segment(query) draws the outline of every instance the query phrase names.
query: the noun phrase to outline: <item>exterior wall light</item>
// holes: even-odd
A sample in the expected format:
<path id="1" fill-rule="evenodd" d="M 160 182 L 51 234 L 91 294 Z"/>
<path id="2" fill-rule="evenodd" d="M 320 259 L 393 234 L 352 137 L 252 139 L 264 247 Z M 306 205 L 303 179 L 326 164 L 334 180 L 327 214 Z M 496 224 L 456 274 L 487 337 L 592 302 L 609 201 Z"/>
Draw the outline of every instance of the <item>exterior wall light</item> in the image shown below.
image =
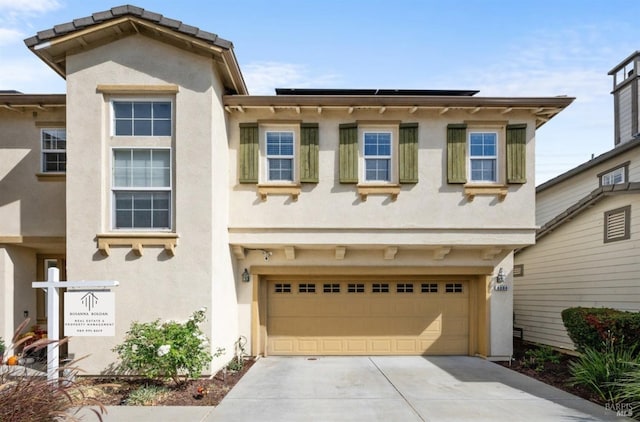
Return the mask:
<path id="1" fill-rule="evenodd" d="M 247 269 L 245 268 L 242 274 L 242 281 L 245 282 L 250 282 L 251 277 Z"/>
<path id="2" fill-rule="evenodd" d="M 501 267 L 498 272 L 496 281 L 499 285 L 500 284 L 504 283 L 505 279 L 505 275 L 502 267 Z"/>

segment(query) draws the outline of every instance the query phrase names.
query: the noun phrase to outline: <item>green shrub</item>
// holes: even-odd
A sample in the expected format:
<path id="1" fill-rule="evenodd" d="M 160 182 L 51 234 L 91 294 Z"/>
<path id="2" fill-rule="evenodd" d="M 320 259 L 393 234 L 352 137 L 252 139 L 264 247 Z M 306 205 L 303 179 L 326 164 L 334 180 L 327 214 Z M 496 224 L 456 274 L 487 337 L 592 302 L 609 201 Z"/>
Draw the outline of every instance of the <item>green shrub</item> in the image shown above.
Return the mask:
<path id="1" fill-rule="evenodd" d="M 588 346 L 583 352 L 577 361 L 570 363 L 569 369 L 572 376 L 570 382 L 574 385 L 583 385 L 599 396 L 603 401 L 614 402 L 619 401 L 622 391 L 620 382 L 634 366 L 638 362 L 635 357 L 635 347 L 627 347 L 623 344 L 616 344 L 611 339 L 604 342 L 604 345 L 597 349 Z"/>
<path id="2" fill-rule="evenodd" d="M 630 369 L 616 384 L 620 392 L 619 397 L 623 403 L 628 403 L 628 408 L 634 416 L 640 414 L 640 363 L 632 363 Z"/>
<path id="3" fill-rule="evenodd" d="M 204 368 L 209 365 L 212 358 L 210 353 L 208 340 L 201 330 L 198 325 L 205 320 L 205 309 L 194 312 L 187 322 L 183 323 L 172 321 L 162 323 L 158 320 L 146 323 L 133 322 L 130 329 L 127 333 L 124 342 L 113 349 L 118 354 L 121 361 L 120 369 L 128 373 L 133 373 L 153 379 L 172 379 L 176 384 L 180 383 L 180 377 L 186 377 L 196 378 L 200 376 Z M 222 350 L 218 349 L 216 356 L 221 354 Z"/>
<path id="4" fill-rule="evenodd" d="M 543 371 L 547 362 L 558 364 L 560 361 L 560 354 L 555 350 L 552 347 L 544 345 L 526 351 L 522 363 L 524 367 L 533 368 L 537 372 Z"/>
<path id="5" fill-rule="evenodd" d="M 622 311 L 609 308 L 591 308 L 575 307 L 562 310 L 562 319 L 568 334 L 578 351 L 583 352 L 588 348 L 602 350 L 603 344 L 609 340 L 616 344 L 636 345 L 640 343 L 640 313 Z"/>

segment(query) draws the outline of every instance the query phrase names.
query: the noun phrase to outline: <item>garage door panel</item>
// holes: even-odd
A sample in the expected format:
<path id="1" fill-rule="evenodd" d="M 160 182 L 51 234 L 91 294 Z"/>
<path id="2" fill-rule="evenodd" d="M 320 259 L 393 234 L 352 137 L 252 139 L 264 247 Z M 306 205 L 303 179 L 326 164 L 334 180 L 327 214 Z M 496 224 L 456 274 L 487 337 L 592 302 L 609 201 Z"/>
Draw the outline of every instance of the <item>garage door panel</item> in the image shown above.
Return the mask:
<path id="1" fill-rule="evenodd" d="M 468 354 L 469 316 L 468 282 L 427 282 L 430 292 L 422 292 L 422 283 L 414 282 L 409 287 L 406 282 L 398 286 L 395 282 L 378 283 L 378 287 L 386 285 L 386 290 L 374 292 L 373 287 L 376 282 L 362 283 L 357 292 L 354 284 L 330 282 L 332 291 L 323 291 L 323 283 L 316 284 L 316 291 L 312 293 L 299 293 L 297 283 L 292 281 L 289 292 L 276 292 L 273 285 L 269 286 L 267 313 L 267 353 L 274 354 L 310 355 L 325 354 L 335 355 L 400 354 L 412 355 L 431 354 Z"/>

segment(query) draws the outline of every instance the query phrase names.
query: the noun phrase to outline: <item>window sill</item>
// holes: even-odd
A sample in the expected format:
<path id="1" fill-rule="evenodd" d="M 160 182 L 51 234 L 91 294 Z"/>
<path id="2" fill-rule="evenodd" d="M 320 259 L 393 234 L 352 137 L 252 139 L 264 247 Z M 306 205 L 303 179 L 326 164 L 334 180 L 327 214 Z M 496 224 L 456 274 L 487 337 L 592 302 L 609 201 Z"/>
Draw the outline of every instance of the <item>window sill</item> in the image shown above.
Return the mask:
<path id="1" fill-rule="evenodd" d="M 62 182 L 66 181 L 66 173 L 36 173 L 37 180 L 43 182 Z"/>
<path id="2" fill-rule="evenodd" d="M 98 234 L 96 236 L 98 244 L 98 248 L 103 255 L 109 256 L 111 246 L 130 246 L 133 252 L 139 256 L 143 256 L 143 246 L 162 246 L 167 254 L 171 256 L 175 256 L 175 248 L 177 245 L 178 234 L 174 233 L 143 233 L 137 232 L 135 233 L 120 233 Z"/>
<path id="3" fill-rule="evenodd" d="M 285 184 L 281 185 L 273 184 L 264 184 L 262 185 L 258 185 L 258 193 L 262 201 L 266 201 L 269 194 L 270 195 L 290 195 L 293 201 L 297 201 L 299 195 L 301 191 L 300 185 L 296 184 Z"/>
<path id="4" fill-rule="evenodd" d="M 363 202 L 367 200 L 368 195 L 390 195 L 392 201 L 396 200 L 398 195 L 400 192 L 400 186 L 395 184 L 385 184 L 383 185 L 357 185 L 358 194 Z"/>
<path id="5" fill-rule="evenodd" d="M 464 185 L 464 193 L 469 202 L 473 201 L 474 197 L 478 195 L 493 195 L 498 197 L 499 201 L 503 201 L 506 197 L 508 190 L 507 186 L 503 185 Z"/>

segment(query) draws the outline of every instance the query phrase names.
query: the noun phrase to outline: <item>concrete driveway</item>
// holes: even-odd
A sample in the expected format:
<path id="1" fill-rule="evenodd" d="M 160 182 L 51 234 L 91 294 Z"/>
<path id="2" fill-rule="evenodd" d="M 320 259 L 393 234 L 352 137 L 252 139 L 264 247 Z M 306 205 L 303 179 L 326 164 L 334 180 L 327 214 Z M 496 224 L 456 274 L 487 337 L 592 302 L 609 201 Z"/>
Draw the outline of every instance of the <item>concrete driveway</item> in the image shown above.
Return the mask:
<path id="1" fill-rule="evenodd" d="M 222 402 L 203 420 L 220 422 L 267 421 L 386 421 L 510 421 L 621 421 L 625 419 L 596 405 L 483 359 L 470 357 L 320 357 L 313 359 L 302 357 L 269 357 L 258 360 Z"/>

